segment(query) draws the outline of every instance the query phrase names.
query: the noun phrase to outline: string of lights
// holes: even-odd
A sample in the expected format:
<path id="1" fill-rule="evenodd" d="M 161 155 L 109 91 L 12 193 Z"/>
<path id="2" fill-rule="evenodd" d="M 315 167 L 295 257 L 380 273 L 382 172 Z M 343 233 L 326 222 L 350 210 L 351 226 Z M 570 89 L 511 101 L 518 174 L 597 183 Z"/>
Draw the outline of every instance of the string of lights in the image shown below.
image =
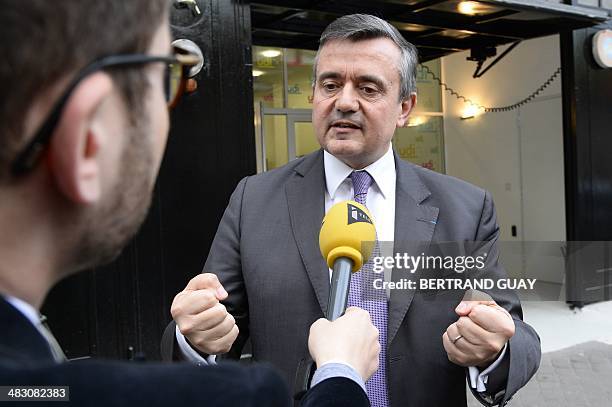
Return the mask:
<path id="1" fill-rule="evenodd" d="M 527 97 L 524 99 L 514 104 L 500 107 L 487 107 L 479 104 L 460 94 L 441 80 L 427 65 L 420 64 L 420 67 L 435 81 L 450 94 L 458 99 L 483 110 L 486 113 L 504 112 L 514 110 L 532 101 L 542 92 L 555 81 L 557 77 L 561 74 L 561 67 L 557 68 L 555 72 L 538 88 Z"/>

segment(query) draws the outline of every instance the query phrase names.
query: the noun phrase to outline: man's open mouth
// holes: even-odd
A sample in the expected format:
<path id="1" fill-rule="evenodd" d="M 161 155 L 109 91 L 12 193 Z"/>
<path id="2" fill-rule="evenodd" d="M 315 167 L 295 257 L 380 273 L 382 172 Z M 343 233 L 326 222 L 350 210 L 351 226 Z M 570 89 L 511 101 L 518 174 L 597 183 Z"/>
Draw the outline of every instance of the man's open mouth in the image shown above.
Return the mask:
<path id="1" fill-rule="evenodd" d="M 339 128 L 348 128 L 359 129 L 362 127 L 357 124 L 349 121 L 336 121 L 332 123 L 330 127 Z"/>

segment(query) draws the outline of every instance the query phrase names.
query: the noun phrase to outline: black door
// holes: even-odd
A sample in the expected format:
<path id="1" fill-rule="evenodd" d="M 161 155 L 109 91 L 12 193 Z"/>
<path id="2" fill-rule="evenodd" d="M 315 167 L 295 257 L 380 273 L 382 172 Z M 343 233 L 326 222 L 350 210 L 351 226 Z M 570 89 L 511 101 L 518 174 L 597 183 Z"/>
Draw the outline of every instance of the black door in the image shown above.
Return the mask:
<path id="1" fill-rule="evenodd" d="M 163 330 L 170 319 L 169 308 L 174 295 L 183 288 L 187 281 L 201 270 L 219 221 L 231 193 L 241 178 L 256 171 L 253 121 L 250 17 L 249 6 L 244 1 L 228 0 L 198 0 L 199 13 L 194 7 L 180 7 L 179 1 L 170 9 L 173 37 L 191 39 L 202 49 L 205 60 L 204 68 L 196 77 L 198 86 L 196 92 L 186 95 L 171 115 L 172 128 L 149 216 L 139 234 L 118 259 L 110 265 L 71 277 L 59 284 L 50 294 L 43 308 L 52 329 L 69 358 L 87 357 L 159 359 L 159 343 Z"/>

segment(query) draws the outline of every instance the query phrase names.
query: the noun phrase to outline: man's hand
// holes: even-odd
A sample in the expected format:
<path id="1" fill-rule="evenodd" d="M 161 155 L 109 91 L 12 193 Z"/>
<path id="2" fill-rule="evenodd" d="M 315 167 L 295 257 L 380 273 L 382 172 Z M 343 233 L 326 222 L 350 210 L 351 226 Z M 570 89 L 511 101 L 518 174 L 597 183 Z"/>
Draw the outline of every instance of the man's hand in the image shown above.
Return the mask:
<path id="1" fill-rule="evenodd" d="M 219 301 L 227 298 L 228 294 L 220 283 L 216 275 L 209 273 L 203 273 L 191 279 L 183 291 L 176 295 L 171 306 L 171 313 L 180 331 L 184 335 L 191 345 L 201 352 L 212 355 L 228 352 L 236 339 L 239 331 L 234 318 Z"/>
<path id="2" fill-rule="evenodd" d="M 369 313 L 362 309 L 355 307 L 349 307 L 344 315 L 332 322 L 322 318 L 314 322 L 311 327 L 308 344 L 310 353 L 318 368 L 330 361 L 346 363 L 355 369 L 366 382 L 378 369 L 380 348 L 378 329 L 372 324 Z"/>
<path id="3" fill-rule="evenodd" d="M 459 317 L 457 321 L 449 326 L 443 335 L 443 345 L 451 362 L 464 367 L 473 366 L 483 369 L 487 367 L 494 361 L 509 339 L 514 335 L 515 325 L 511 315 L 503 308 L 493 301 L 462 301 L 455 310 Z"/>

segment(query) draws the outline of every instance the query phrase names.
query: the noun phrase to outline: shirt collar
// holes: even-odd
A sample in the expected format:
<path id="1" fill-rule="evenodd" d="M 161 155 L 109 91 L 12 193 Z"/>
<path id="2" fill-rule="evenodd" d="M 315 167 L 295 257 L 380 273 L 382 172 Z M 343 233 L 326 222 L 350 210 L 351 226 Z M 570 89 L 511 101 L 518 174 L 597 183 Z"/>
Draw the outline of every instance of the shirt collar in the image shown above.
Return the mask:
<path id="1" fill-rule="evenodd" d="M 395 187 L 396 173 L 393 150 L 390 146 L 387 152 L 375 162 L 364 168 L 372 177 L 375 183 L 378 187 L 384 198 L 391 197 Z M 339 159 L 324 150 L 324 165 L 327 191 L 331 198 L 333 199 L 339 187 L 345 179 L 349 176 L 353 169 Z"/>
<path id="2" fill-rule="evenodd" d="M 31 305 L 22 300 L 12 296 L 4 295 L 4 299 L 26 317 L 34 326 L 38 326 L 40 322 L 40 316 L 37 310 Z"/>

